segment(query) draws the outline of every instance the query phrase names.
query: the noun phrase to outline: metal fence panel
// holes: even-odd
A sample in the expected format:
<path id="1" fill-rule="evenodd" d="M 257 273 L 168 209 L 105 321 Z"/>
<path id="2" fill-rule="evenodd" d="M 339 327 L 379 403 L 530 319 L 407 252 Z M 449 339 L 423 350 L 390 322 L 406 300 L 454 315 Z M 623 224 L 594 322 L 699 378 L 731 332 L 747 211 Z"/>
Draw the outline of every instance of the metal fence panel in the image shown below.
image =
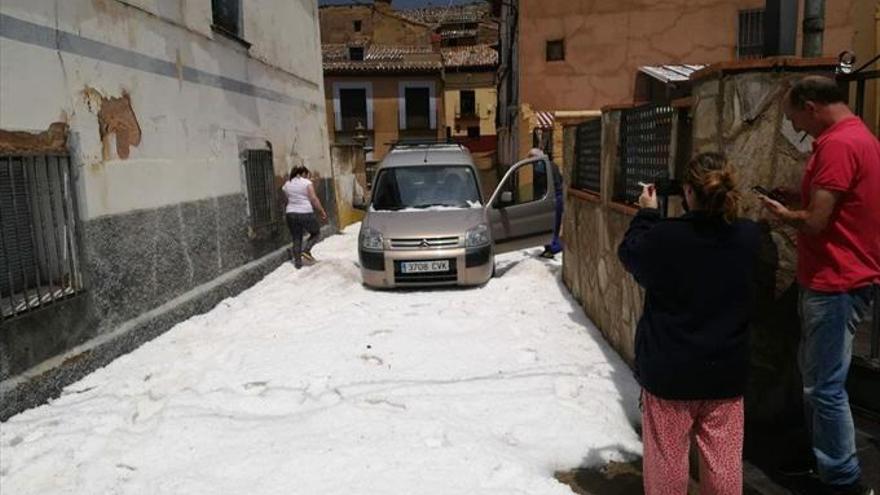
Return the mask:
<path id="1" fill-rule="evenodd" d="M 614 200 L 629 203 L 636 202 L 642 189 L 638 182 L 650 183 L 669 176 L 670 145 L 672 134 L 672 123 L 674 110 L 671 106 L 657 105 L 646 105 L 622 111 L 620 134 L 619 157 L 621 174 L 615 192 Z"/>
<path id="2" fill-rule="evenodd" d="M 601 190 L 601 134 L 602 126 L 600 118 L 580 124 L 576 127 L 575 148 L 575 167 L 572 180 L 572 186 L 577 189 L 593 192 L 599 194 Z"/>
<path id="3" fill-rule="evenodd" d="M 80 292 L 83 287 L 79 264 L 73 191 L 71 184 L 70 159 L 66 156 L 45 155 L 41 156 L 0 156 L 0 316 L 7 318 L 42 307 Z"/>

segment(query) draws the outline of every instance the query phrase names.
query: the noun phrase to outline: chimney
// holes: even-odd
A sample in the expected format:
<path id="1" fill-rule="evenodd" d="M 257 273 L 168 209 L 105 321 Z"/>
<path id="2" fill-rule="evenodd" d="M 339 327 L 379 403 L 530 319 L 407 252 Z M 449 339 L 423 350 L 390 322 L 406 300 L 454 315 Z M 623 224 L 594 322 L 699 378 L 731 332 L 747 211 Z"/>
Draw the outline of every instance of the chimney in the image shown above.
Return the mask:
<path id="1" fill-rule="evenodd" d="M 384 12 L 388 12 L 392 10 L 392 0 L 374 0 L 374 5 L 376 9 Z"/>
<path id="2" fill-rule="evenodd" d="M 798 9 L 798 0 L 766 0 L 764 16 L 764 56 L 783 56 L 796 54 L 796 44 Z"/>

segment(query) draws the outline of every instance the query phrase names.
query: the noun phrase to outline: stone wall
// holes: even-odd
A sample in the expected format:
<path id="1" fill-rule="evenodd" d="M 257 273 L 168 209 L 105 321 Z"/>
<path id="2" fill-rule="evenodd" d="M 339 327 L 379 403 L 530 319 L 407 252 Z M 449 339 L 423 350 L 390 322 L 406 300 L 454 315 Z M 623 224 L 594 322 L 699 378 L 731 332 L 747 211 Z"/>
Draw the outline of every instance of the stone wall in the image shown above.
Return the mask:
<path id="1" fill-rule="evenodd" d="M 746 399 L 749 421 L 764 424 L 800 418 L 800 381 L 795 358 L 799 337 L 794 272 L 796 257 L 793 230 L 766 218 L 755 195 L 746 191 L 751 185 L 798 188 L 805 159 L 811 146 L 809 137 L 803 141 L 782 114 L 781 101 L 788 83 L 808 70 L 813 73 L 822 73 L 828 68 L 820 67 L 787 67 L 773 71 L 707 72 L 703 78 L 694 81 L 693 102 L 688 114 L 692 124 L 692 149 L 673 151 L 669 164 L 686 163 L 687 156 L 706 151 L 724 151 L 737 171 L 743 195 L 742 216 L 759 221 L 764 226 L 765 236 L 759 264 L 759 304 L 751 335 L 752 348 L 750 386 Z M 643 293 L 618 260 L 616 250 L 636 210 L 611 200 L 618 165 L 617 152 L 620 110 L 610 110 L 603 113 L 601 187 L 600 195 L 568 189 L 563 231 L 565 246 L 563 277 L 565 283 L 614 348 L 632 364 L 635 327 L 643 306 Z M 566 128 L 564 142 L 567 163 L 571 163 L 574 147 L 573 128 Z M 670 208 L 670 215 L 681 214 L 680 202 L 675 201 Z M 676 121 L 674 129 L 685 128 Z"/>

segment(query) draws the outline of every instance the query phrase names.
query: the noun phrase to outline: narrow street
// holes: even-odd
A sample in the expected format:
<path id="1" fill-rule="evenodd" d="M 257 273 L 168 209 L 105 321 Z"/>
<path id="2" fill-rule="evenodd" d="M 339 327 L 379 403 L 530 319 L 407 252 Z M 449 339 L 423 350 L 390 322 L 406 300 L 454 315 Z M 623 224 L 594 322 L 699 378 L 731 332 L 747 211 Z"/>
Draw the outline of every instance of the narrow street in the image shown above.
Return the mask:
<path id="1" fill-rule="evenodd" d="M 88 493 L 186 494 L 191 493 L 303 494 L 410 493 L 435 494 L 571 494 L 571 489 L 553 478 L 557 471 L 635 459 L 642 449 L 636 430 L 638 389 L 627 366 L 608 346 L 560 282 L 561 262 L 537 258 L 537 249 L 498 257 L 498 276 L 483 287 L 467 289 L 378 292 L 362 287 L 356 261 L 357 225 L 315 247 L 318 264 L 298 271 L 288 262 L 239 297 L 227 299 L 207 314 L 196 316 L 68 388 L 61 398 L 4 422 L 1 435 L 0 486 L 9 494 Z"/>

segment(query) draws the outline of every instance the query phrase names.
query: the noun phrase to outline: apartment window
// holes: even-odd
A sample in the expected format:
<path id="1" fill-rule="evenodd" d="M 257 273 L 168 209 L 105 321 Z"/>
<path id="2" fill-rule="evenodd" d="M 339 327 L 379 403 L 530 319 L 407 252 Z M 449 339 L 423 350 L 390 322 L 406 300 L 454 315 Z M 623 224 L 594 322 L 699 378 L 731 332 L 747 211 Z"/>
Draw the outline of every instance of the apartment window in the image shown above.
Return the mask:
<path id="1" fill-rule="evenodd" d="M 467 134 L 468 138 L 475 139 L 480 138 L 481 135 L 479 126 L 469 126 L 467 129 Z"/>
<path id="2" fill-rule="evenodd" d="M 565 60 L 564 40 L 554 40 L 546 42 L 546 61 L 561 61 Z"/>
<path id="3" fill-rule="evenodd" d="M 83 288 L 77 240 L 78 221 L 75 212 L 76 203 L 72 185 L 70 158 L 64 155 L 14 156 L 2 155 L 0 161 L 0 250 L 0 320 L 43 307 L 81 292 Z"/>
<path id="4" fill-rule="evenodd" d="M 241 0 L 212 0 L 213 26 L 229 34 L 238 37 L 241 35 Z"/>
<path id="5" fill-rule="evenodd" d="M 335 131 L 353 131 L 359 122 L 367 129 L 373 129 L 373 101 L 372 82 L 335 82 L 332 84 L 334 97 L 333 102 Z"/>
<path id="6" fill-rule="evenodd" d="M 341 120 L 342 118 L 341 130 L 346 131 L 352 131 L 356 129 L 359 123 L 365 128 L 367 128 L 367 91 L 363 88 L 354 88 L 350 89 L 339 89 Z"/>
<path id="7" fill-rule="evenodd" d="M 430 129 L 430 97 L 429 88 L 405 88 L 406 121 L 408 129 Z"/>
<path id="8" fill-rule="evenodd" d="M 354 32 L 361 32 L 362 30 L 362 21 L 358 20 L 354 21 L 353 22 L 353 28 Z"/>
<path id="9" fill-rule="evenodd" d="M 364 47 L 349 47 L 349 59 L 352 61 L 364 61 Z"/>
<path id="10" fill-rule="evenodd" d="M 436 117 L 437 113 L 434 81 L 405 81 L 399 83 L 399 101 L 398 105 L 400 130 L 419 130 L 436 129 L 437 123 Z"/>
<path id="11" fill-rule="evenodd" d="M 246 180 L 248 207 L 251 227 L 255 230 L 269 226 L 275 222 L 275 188 L 273 159 L 271 149 L 251 149 L 246 151 L 244 164 Z"/>
<path id="12" fill-rule="evenodd" d="M 764 46 L 764 9 L 739 10 L 738 22 L 737 58 L 742 59 L 762 58 Z"/>
<path id="13" fill-rule="evenodd" d="M 476 106 L 475 91 L 471 90 L 464 90 L 460 92 L 460 115 L 465 116 L 471 116 L 476 115 Z"/>

